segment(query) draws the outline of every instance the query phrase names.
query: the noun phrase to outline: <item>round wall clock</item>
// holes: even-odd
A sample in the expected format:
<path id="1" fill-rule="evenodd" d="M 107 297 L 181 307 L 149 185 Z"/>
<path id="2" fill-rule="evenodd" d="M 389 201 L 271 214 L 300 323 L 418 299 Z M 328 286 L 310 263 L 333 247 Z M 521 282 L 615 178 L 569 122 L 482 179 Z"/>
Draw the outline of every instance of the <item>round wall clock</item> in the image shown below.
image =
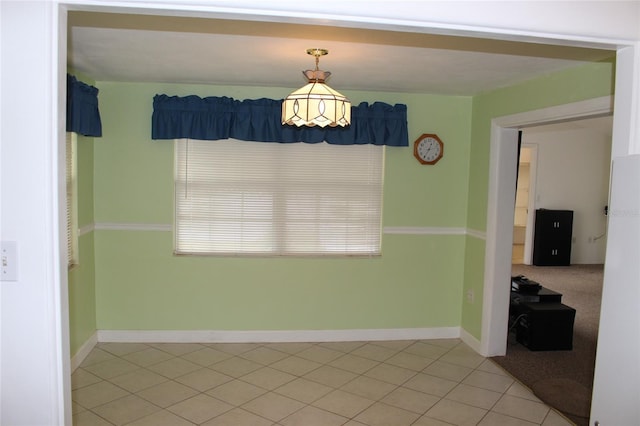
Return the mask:
<path id="1" fill-rule="evenodd" d="M 414 145 L 414 155 L 421 164 L 432 165 L 437 163 L 443 156 L 444 147 L 443 143 L 437 135 L 433 134 L 424 134 L 415 140 Z"/>

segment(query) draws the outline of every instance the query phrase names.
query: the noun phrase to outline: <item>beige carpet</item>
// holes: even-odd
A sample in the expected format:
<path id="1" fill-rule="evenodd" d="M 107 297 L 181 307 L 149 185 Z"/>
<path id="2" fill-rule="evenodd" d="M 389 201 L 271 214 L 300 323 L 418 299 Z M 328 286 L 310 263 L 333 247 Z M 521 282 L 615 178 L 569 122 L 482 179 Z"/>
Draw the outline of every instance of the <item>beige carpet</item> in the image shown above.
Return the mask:
<path id="1" fill-rule="evenodd" d="M 560 267 L 513 265 L 512 275 L 524 275 L 546 287 L 563 294 L 562 303 L 576 309 L 573 339 L 573 349 L 569 351 L 531 351 L 516 342 L 514 333 L 509 335 L 506 356 L 492 358 L 499 364 L 529 388 L 544 402 L 560 411 L 578 425 L 588 425 L 595 358 L 602 286 L 603 265 L 576 265 Z"/>

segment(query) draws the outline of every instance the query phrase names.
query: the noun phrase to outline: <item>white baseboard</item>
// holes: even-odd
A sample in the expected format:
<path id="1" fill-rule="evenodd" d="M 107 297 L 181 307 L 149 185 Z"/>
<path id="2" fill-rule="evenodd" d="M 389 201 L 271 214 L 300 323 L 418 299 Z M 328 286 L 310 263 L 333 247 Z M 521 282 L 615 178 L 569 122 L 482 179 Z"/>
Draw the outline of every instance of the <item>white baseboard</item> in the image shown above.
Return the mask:
<path id="1" fill-rule="evenodd" d="M 76 354 L 72 356 L 70 364 L 71 372 L 75 371 L 89 354 L 98 342 L 98 332 L 96 332 L 80 347 Z"/>
<path id="2" fill-rule="evenodd" d="M 483 354 L 481 348 L 481 342 L 465 330 L 461 328 L 460 333 L 460 337 L 462 341 L 479 354 L 485 356 L 487 354 Z"/>
<path id="3" fill-rule="evenodd" d="M 311 342 L 356 341 L 405 340 L 421 340 L 455 338 L 460 338 L 460 327 L 442 327 L 437 328 L 381 329 L 322 330 L 265 330 L 261 331 L 193 330 L 101 330 L 97 331 L 97 342 L 124 342 L 157 343 L 254 343 Z"/>

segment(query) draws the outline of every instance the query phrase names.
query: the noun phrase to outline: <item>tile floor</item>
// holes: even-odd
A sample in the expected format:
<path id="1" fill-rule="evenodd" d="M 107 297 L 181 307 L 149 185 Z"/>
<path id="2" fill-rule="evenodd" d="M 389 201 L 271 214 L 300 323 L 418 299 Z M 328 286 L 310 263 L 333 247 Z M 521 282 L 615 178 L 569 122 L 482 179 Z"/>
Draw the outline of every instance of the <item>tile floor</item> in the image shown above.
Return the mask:
<path id="1" fill-rule="evenodd" d="M 99 343 L 72 375 L 73 424 L 77 426 L 129 425 L 134 426 L 338 426 L 429 426 L 452 425 L 515 426 L 535 425 L 565 426 L 573 424 L 542 403 L 528 390 L 490 360 L 481 357 L 458 339 L 440 340 L 309 343 L 227 344 L 183 344 Z"/>

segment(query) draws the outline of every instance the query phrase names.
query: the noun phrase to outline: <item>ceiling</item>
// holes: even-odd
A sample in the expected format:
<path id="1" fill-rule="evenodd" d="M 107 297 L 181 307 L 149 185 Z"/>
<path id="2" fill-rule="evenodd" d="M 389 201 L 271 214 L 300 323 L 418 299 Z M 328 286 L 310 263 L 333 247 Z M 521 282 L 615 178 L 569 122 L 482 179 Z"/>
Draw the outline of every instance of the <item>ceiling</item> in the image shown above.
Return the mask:
<path id="1" fill-rule="evenodd" d="M 320 59 L 320 69 L 333 72 L 327 83 L 347 95 L 350 90 L 417 93 L 470 96 L 590 62 L 612 57 L 614 52 L 606 50 L 410 32 L 389 31 L 288 23 L 88 12 L 69 12 L 68 65 L 73 69 L 98 81 L 157 82 L 279 87 L 294 89 L 306 83 L 301 71 L 314 68 L 314 58 L 306 54 L 307 48 L 326 48 L 330 54 Z"/>

